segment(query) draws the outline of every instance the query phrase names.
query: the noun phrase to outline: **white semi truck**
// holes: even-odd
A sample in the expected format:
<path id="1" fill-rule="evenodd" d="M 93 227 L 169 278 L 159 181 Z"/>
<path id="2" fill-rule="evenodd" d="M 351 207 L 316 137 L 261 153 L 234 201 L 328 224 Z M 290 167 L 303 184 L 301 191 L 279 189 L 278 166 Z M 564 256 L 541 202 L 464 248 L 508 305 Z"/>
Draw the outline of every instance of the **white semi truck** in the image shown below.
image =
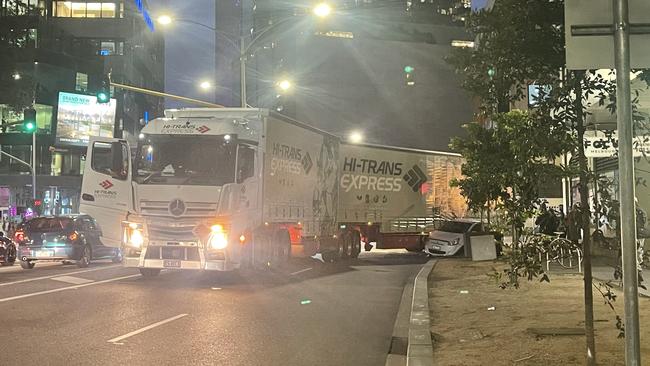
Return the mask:
<path id="1" fill-rule="evenodd" d="M 164 268 L 228 271 L 244 267 L 281 265 L 291 256 L 310 256 L 320 252 L 326 261 L 359 256 L 362 240 L 376 242 L 378 246 L 420 248 L 432 222 L 432 209 L 437 207 L 461 216 L 465 209 L 464 201 L 456 190 L 449 188 L 449 179 L 460 175 L 460 155 L 375 146 L 342 144 L 338 137 L 267 110 L 244 108 L 195 108 L 166 111 L 163 118 L 154 119 L 142 129 L 136 146 L 117 138 L 94 137 L 90 139 L 83 178 L 80 211 L 94 217 L 100 226 L 104 245 L 121 248 L 124 266 L 139 268 L 144 276 L 156 275 Z"/>

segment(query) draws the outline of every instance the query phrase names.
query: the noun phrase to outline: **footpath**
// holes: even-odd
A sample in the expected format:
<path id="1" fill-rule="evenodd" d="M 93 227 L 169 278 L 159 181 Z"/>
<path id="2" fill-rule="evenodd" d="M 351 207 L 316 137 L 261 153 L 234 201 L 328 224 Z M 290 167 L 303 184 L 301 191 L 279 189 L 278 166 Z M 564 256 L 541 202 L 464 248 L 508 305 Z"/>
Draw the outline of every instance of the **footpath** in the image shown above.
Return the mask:
<path id="1" fill-rule="evenodd" d="M 463 258 L 448 258 L 439 260 L 428 278 L 429 303 L 434 365 L 455 366 L 490 365 L 585 365 L 586 343 L 584 333 L 584 296 L 582 275 L 550 268 L 550 283 L 541 283 L 537 280 L 529 281 L 521 279 L 521 288 L 503 290 L 487 274 L 505 267 L 505 263 L 498 261 L 473 262 Z M 624 340 L 618 337 L 619 331 L 616 327 L 616 315 L 623 317 L 623 298 L 621 290 L 615 286 L 613 291 L 617 295 L 613 311 L 594 286 L 594 301 L 597 362 L 601 365 L 624 365 Z M 640 302 L 641 346 L 643 365 L 650 365 L 650 305 L 650 298 L 642 296 Z M 613 269 L 595 260 L 594 274 L 596 283 L 613 280 Z"/>

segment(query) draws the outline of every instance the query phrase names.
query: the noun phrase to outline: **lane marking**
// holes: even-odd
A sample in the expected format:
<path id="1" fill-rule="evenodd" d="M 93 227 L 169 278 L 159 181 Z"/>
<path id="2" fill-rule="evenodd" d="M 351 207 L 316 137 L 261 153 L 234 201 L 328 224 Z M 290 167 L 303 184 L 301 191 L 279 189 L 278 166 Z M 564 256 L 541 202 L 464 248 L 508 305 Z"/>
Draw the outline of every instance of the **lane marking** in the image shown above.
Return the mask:
<path id="1" fill-rule="evenodd" d="M 141 274 L 135 274 L 133 275 L 123 276 L 89 283 L 71 286 L 60 288 L 42 291 L 20 295 L 6 298 L 1 298 L 0 303 L 41 295 L 59 292 L 73 289 L 77 289 L 89 286 L 97 285 L 116 281 L 136 277 L 141 277 Z"/>
<path id="2" fill-rule="evenodd" d="M 291 275 L 295 275 L 305 272 L 309 271 L 313 269 L 314 268 L 310 267 L 299 271 L 297 271 L 289 274 Z"/>
<path id="3" fill-rule="evenodd" d="M 93 280 L 78 277 L 68 276 L 61 276 L 59 277 L 54 277 L 50 279 L 52 280 L 59 281 L 72 284 L 78 284 L 76 285 L 83 284 L 93 282 L 95 281 Z"/>
<path id="4" fill-rule="evenodd" d="M 119 267 L 122 265 L 120 264 L 116 264 L 114 265 L 110 265 L 96 268 L 77 271 L 61 273 L 53 275 L 38 277 L 25 279 L 23 280 L 19 280 L 11 282 L 0 283 L 0 287 L 10 285 L 35 281 L 44 279 L 48 279 L 61 276 L 62 275 L 67 275 L 83 273 L 101 270 Z"/>
<path id="5" fill-rule="evenodd" d="M 20 272 L 24 271 L 20 266 L 20 259 L 18 258 L 17 257 L 16 261 L 13 266 L 4 266 L 0 267 L 0 272 Z M 50 262 L 44 262 L 40 264 L 39 263 L 39 268 L 46 267 L 60 266 L 61 264 L 62 263 Z"/>
<path id="6" fill-rule="evenodd" d="M 114 338 L 107 341 L 108 343 L 119 344 L 124 344 L 122 343 L 117 343 L 120 341 L 133 336 L 154 328 L 159 326 L 181 318 L 186 316 L 189 314 L 180 314 L 173 317 L 160 321 L 139 329 Z"/>

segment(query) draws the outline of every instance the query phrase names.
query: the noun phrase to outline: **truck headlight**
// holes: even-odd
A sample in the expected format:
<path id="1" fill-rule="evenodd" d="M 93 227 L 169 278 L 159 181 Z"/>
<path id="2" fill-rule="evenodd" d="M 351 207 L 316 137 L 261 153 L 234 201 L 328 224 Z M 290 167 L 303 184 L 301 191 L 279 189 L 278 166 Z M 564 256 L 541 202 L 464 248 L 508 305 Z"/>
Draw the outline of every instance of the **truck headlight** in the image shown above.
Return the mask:
<path id="1" fill-rule="evenodd" d="M 227 247 L 228 243 L 227 233 L 224 230 L 222 225 L 213 225 L 211 228 L 211 232 L 208 241 L 209 247 L 212 249 L 224 249 Z"/>
<path id="2" fill-rule="evenodd" d="M 133 229 L 130 234 L 128 244 L 136 248 L 140 248 L 143 244 L 144 240 L 144 238 L 140 229 Z"/>
<path id="3" fill-rule="evenodd" d="M 123 240 L 124 244 L 136 248 L 140 248 L 144 244 L 144 240 L 143 231 L 141 225 L 134 223 L 124 223 L 124 233 Z"/>

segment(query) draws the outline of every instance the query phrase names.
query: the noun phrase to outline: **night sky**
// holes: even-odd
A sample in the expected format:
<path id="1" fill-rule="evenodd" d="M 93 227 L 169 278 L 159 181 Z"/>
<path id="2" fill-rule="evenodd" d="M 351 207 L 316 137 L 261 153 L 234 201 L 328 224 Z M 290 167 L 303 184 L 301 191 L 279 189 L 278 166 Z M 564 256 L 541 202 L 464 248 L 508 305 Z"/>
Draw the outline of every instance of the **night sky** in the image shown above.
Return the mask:
<path id="1" fill-rule="evenodd" d="M 156 23 L 156 32 L 165 32 L 165 88 L 167 93 L 175 94 L 214 102 L 214 90 L 204 91 L 197 86 L 203 80 L 207 80 L 214 84 L 214 33 L 208 29 L 181 21 L 177 21 L 166 28 Z M 214 7 L 215 1 L 199 0 L 176 1 L 172 0 L 149 0 L 148 4 L 151 14 L 155 18 L 161 14 L 168 14 L 177 19 L 187 19 L 210 26 L 214 26 Z M 177 101 L 167 100 L 166 107 L 171 108 L 181 106 Z"/>

